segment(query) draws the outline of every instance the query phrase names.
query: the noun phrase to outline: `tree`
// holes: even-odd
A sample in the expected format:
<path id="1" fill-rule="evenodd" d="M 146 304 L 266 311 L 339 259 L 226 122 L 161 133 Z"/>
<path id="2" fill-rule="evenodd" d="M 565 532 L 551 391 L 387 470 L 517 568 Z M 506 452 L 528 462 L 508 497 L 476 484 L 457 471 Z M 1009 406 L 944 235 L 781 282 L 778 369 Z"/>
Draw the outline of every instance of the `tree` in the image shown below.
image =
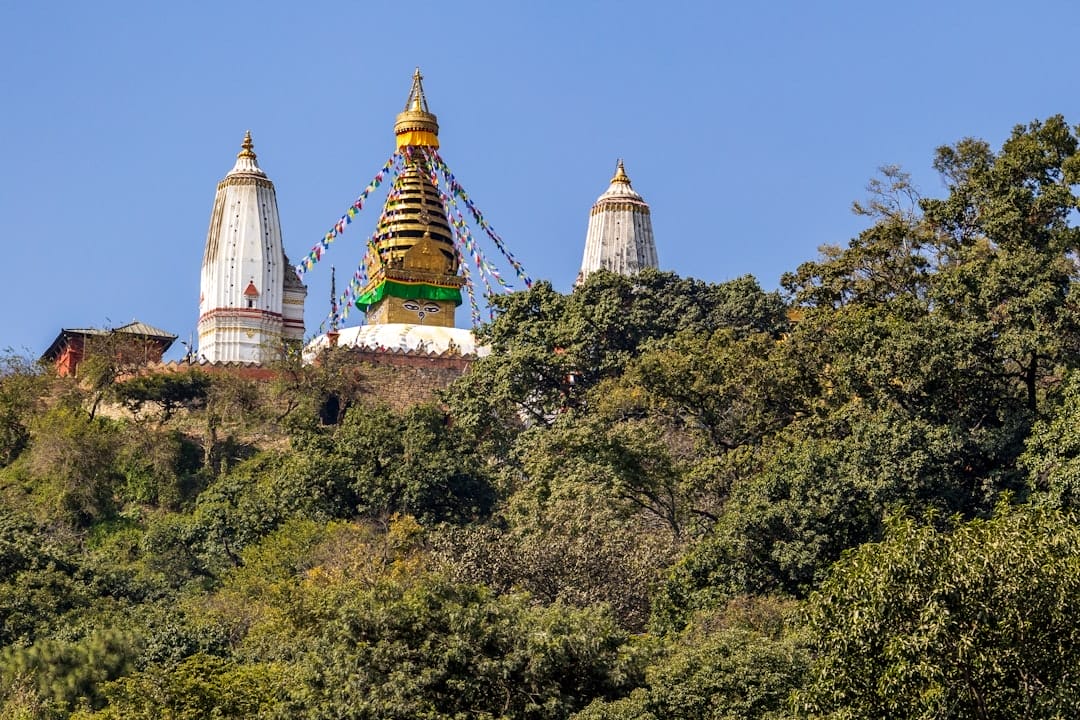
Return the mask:
<path id="1" fill-rule="evenodd" d="M 82 581 L 85 577 L 72 549 L 59 542 L 25 516 L 4 510 L 0 514 L 0 647 L 16 644 L 29 645 L 40 635 L 47 635 L 57 618 L 69 611 L 89 605 L 93 595 Z"/>
<path id="2" fill-rule="evenodd" d="M 347 486 L 355 511 L 366 517 L 387 517 L 395 513 L 409 514 L 425 521 L 460 521 L 486 516 L 494 500 L 493 492 L 482 461 L 475 448 L 451 428 L 445 413 L 432 406 L 416 406 L 399 415 L 384 406 L 356 405 L 348 410 L 342 422 L 315 446 L 326 449 L 325 463 L 333 466 L 331 473 Z M 316 467 L 324 461 L 313 459 Z"/>
<path id="3" fill-rule="evenodd" d="M 798 633 L 792 630 L 786 617 L 792 613 L 794 602 L 743 596 L 719 611 L 700 615 L 679 637 L 657 649 L 653 660 L 645 670 L 645 682 L 624 698 L 612 701 L 596 701 L 575 716 L 573 720 L 659 720 L 663 718 L 677 718 L 688 720 L 780 720 L 791 716 L 787 713 L 789 694 L 802 685 L 808 668 L 810 657 Z"/>
<path id="4" fill-rule="evenodd" d="M 9 648 L 0 655 L 0 685 L 10 685 L 22 677 L 33 677 L 37 693 L 54 712 L 50 716 L 58 717 L 80 707 L 97 708 L 103 704 L 101 690 L 103 682 L 116 678 L 130 670 L 137 651 L 136 641 L 127 633 L 120 630 L 102 630 L 74 642 L 46 639 L 40 640 L 26 648 Z"/>
<path id="5" fill-rule="evenodd" d="M 35 420 L 31 428 L 31 446 L 28 452 L 28 467 L 35 477 L 39 491 L 58 515 L 73 524 L 85 526 L 114 512 L 117 488 L 120 477 L 116 464 L 120 438 L 115 425 L 111 421 L 90 417 L 85 413 L 66 404 L 58 404 Z"/>
<path id="6" fill-rule="evenodd" d="M 782 275 L 781 285 L 796 304 L 810 307 L 835 309 L 854 304 L 869 306 L 890 303 L 900 299 L 925 305 L 931 275 L 936 270 L 935 235 L 924 219 L 919 203 L 921 199 L 908 174 L 896 166 L 881 167 L 881 177 L 873 179 L 868 186 L 870 199 L 853 205 L 857 214 L 874 219 L 874 224 L 851 241 L 846 248 L 830 245 L 822 246 L 820 259 L 801 264 L 796 271 Z"/>
<path id="7" fill-rule="evenodd" d="M 84 356 L 78 367 L 79 384 L 89 395 L 89 418 L 94 419 L 102 402 L 111 396 L 116 386 L 123 378 L 135 376 L 143 370 L 151 357 L 160 358 L 160 351 L 154 340 L 121 331 L 108 330 L 91 332 L 84 337 Z"/>
<path id="8" fill-rule="evenodd" d="M 10 353 L 0 354 L 0 468 L 11 464 L 27 446 L 30 439 L 30 426 L 33 416 L 42 409 L 44 391 L 47 380 L 39 367 L 25 358 Z"/>
<path id="9" fill-rule="evenodd" d="M 625 631 L 644 632 L 649 616 L 650 592 L 661 570 L 671 562 L 678 547 L 669 533 L 639 515 L 629 514 L 610 500 L 599 487 L 571 479 L 567 482 L 549 485 L 535 493 L 522 493 L 509 499 L 506 511 L 494 522 L 457 528 L 444 527 L 426 538 L 437 567 L 459 582 L 484 585 L 499 593 L 527 592 L 534 603 L 545 605 L 559 603 L 581 608 L 607 606 Z"/>
<path id="10" fill-rule="evenodd" d="M 1060 115 L 1016 127 L 997 154 L 985 142 L 969 138 L 938 150 L 934 165 L 945 179 L 950 191 L 947 199 L 922 201 L 926 217 L 939 235 L 943 260 L 931 294 L 935 307 L 954 320 L 971 322 L 983 332 L 999 371 L 1015 379 L 1024 389 L 1026 405 L 1033 412 L 1038 408 L 1039 392 L 1060 362 L 1074 363 L 1078 323 L 1077 310 L 1071 296 L 1072 282 L 1078 278 L 1074 256 L 1080 246 L 1080 231 L 1071 218 L 1079 202 L 1071 187 L 1080 181 L 1078 140 Z"/>
<path id="11" fill-rule="evenodd" d="M 204 448 L 204 464 L 216 474 L 221 470 L 223 465 L 242 459 L 244 455 L 229 451 L 238 449 L 232 438 L 232 434 L 261 420 L 263 404 L 258 385 L 255 381 L 228 373 L 221 373 L 212 377 L 208 392 L 204 414 L 207 439 Z M 219 437 L 224 429 L 228 434 L 223 442 Z"/>
<path id="12" fill-rule="evenodd" d="M 197 407 L 206 401 L 211 381 L 208 375 L 198 370 L 190 370 L 178 374 L 158 373 L 138 376 L 124 381 L 113 386 L 112 393 L 136 418 L 145 404 L 152 403 L 159 408 L 159 426 L 169 421 L 177 410 Z"/>
<path id="13" fill-rule="evenodd" d="M 547 425 L 560 412 L 581 407 L 589 390 L 604 380 L 619 376 L 645 343 L 683 330 L 707 333 L 726 327 L 740 336 L 757 331 L 778 336 L 788 325 L 779 295 L 764 292 L 750 276 L 715 285 L 649 269 L 630 278 L 605 272 L 593 273 L 568 297 L 555 292 L 548 283 L 537 283 L 528 291 L 495 298 L 496 321 L 479 329 L 479 339 L 492 347 L 492 354 L 475 362 L 470 371 L 445 395 L 457 428 L 489 443 L 496 454 L 505 452 L 510 436 L 521 423 Z"/>
<path id="14" fill-rule="evenodd" d="M 564 606 L 533 607 L 526 597 L 512 596 L 496 597 L 481 587 L 451 584 L 432 577 L 421 577 L 411 581 L 385 582 L 368 591 L 334 592 L 318 624 L 318 643 L 303 665 L 313 707 L 310 718 L 400 718 L 511 717 L 527 719 L 564 718 L 596 697 L 610 697 L 622 691 L 635 677 L 632 664 L 620 652 L 627 638 L 607 615 L 595 610 L 573 610 Z"/>
<path id="15" fill-rule="evenodd" d="M 318 416 L 326 424 L 336 424 L 342 420 L 347 409 L 359 401 L 369 390 L 365 371 L 361 369 L 351 348 L 333 347 L 322 350 L 315 359 L 305 358 L 300 348 L 286 348 L 273 365 L 275 376 L 271 385 L 273 402 L 277 413 L 275 421 L 284 420 L 300 410 L 310 417 Z"/>
<path id="16" fill-rule="evenodd" d="M 1020 462 L 1028 474 L 1028 487 L 1033 494 L 1032 501 L 1066 510 L 1075 510 L 1080 502 L 1080 404 L 1080 373 L 1074 370 L 1066 375 L 1059 401 L 1051 411 L 1033 427 Z"/>
<path id="17" fill-rule="evenodd" d="M 1002 505 L 991 520 L 977 520 L 942 530 L 907 519 L 893 519 L 882 542 L 861 547 L 836 564 L 821 589 L 810 598 L 805 615 L 816 657 L 809 686 L 798 698 L 797 709 L 803 715 L 836 717 L 953 718 L 1071 717 L 1080 687 L 1080 623 L 1073 599 L 1080 590 L 1080 529 L 1075 518 L 1052 510 Z"/>

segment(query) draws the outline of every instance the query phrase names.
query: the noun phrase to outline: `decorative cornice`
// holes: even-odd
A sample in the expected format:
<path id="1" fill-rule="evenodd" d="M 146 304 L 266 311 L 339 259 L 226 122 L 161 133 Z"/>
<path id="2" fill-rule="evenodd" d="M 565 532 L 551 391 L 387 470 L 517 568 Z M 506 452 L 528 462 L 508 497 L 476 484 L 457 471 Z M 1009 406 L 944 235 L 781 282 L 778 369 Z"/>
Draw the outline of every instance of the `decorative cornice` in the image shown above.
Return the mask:
<path id="1" fill-rule="evenodd" d="M 651 215 L 650 207 L 642 201 L 630 200 L 613 200 L 609 199 L 597 202 L 592 208 L 590 212 L 591 216 L 604 212 L 628 211 L 642 215 Z"/>
<path id="2" fill-rule="evenodd" d="M 234 186 L 253 186 L 274 190 L 273 182 L 264 176 L 253 174 L 239 172 L 227 176 L 217 184 L 217 188 L 219 191 L 227 187 Z"/>
<path id="3" fill-rule="evenodd" d="M 282 319 L 282 314 L 266 310 L 247 308 L 215 308 L 204 313 L 200 316 L 198 322 L 218 318 L 273 319 Z"/>

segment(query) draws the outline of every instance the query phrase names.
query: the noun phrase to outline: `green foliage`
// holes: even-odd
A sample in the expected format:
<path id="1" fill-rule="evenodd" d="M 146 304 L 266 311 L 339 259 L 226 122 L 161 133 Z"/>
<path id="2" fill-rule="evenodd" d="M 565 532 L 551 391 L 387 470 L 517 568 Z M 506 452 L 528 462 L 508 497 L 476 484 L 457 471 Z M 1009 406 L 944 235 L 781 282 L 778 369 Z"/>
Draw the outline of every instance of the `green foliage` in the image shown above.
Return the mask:
<path id="1" fill-rule="evenodd" d="M 286 710 L 286 698 L 290 680 L 290 668 L 274 663 L 241 664 L 221 658 L 197 653 L 170 667 L 158 667 L 130 675 L 108 683 L 103 687 L 109 705 L 98 713 L 83 712 L 72 715 L 72 720 L 157 720 L 163 716 L 173 720 L 202 720 L 206 718 L 260 718 L 283 717 L 277 713 Z"/>
<path id="2" fill-rule="evenodd" d="M 1028 472 L 1028 484 L 1034 495 L 1034 500 L 1063 509 L 1075 509 L 1080 503 L 1080 410 L 1080 373 L 1074 371 L 1069 373 L 1065 381 L 1059 404 L 1050 416 L 1035 423 L 1020 462 Z"/>
<path id="3" fill-rule="evenodd" d="M 799 698 L 800 712 L 837 713 L 835 717 L 993 718 L 1065 717 L 1071 715 L 1080 686 L 1080 627 L 1073 598 L 1080 589 L 1080 528 L 1074 518 L 1052 511 L 1002 506 L 993 520 L 976 520 L 942 532 L 909 520 L 894 520 L 883 542 L 863 546 L 836 565 L 827 581 L 811 599 L 805 613 L 816 654 L 812 685 Z"/>
<path id="4" fill-rule="evenodd" d="M 17 643 L 30 644 L 40 628 L 48 626 L 59 615 L 73 608 L 81 607 L 88 603 L 91 595 L 87 588 L 76 577 L 78 566 L 69 559 L 69 551 L 43 533 L 28 519 L 0 511 L 0 647 Z"/>
<path id="5" fill-rule="evenodd" d="M 644 683 L 627 697 L 612 701 L 596 701 L 585 710 L 574 716 L 575 720 L 658 720 L 662 718 L 682 718 L 688 720 L 780 719 L 789 717 L 787 710 L 790 692 L 801 686 L 808 669 L 810 656 L 801 639 L 787 628 L 786 615 L 792 612 L 793 603 L 777 601 L 767 598 L 742 598 L 732 603 L 721 612 L 699 616 L 676 641 L 665 647 L 646 669 Z"/>
<path id="6" fill-rule="evenodd" d="M 139 375 L 113 386 L 112 392 L 116 399 L 135 416 L 139 415 L 145 405 L 149 403 L 158 406 L 160 424 L 167 422 L 179 409 L 196 407 L 206 401 L 211 383 L 209 376 L 199 370 L 189 370 L 183 373 L 173 374 L 159 373 Z"/>
<path id="7" fill-rule="evenodd" d="M 202 465 L 202 450 L 192 438 L 176 430 L 166 431 L 134 428 L 127 432 L 117 458 L 117 468 L 126 482 L 120 492 L 123 501 L 159 506 L 175 510 L 192 501 L 203 480 Z"/>
<path id="8" fill-rule="evenodd" d="M 20 676 L 5 682 L 0 682 L 0 716 L 8 720 L 43 720 L 48 719 L 51 713 L 47 703 L 39 696 L 32 679 L 26 676 Z"/>
<path id="9" fill-rule="evenodd" d="M 934 238 L 932 230 L 923 223 L 919 205 L 920 197 L 908 174 L 895 165 L 881 168 L 882 177 L 873 179 L 868 186 L 871 196 L 867 201 L 854 203 L 855 213 L 875 219 L 875 224 L 850 241 L 846 248 L 828 245 L 821 248 L 822 258 L 801 264 L 796 271 L 782 275 L 781 284 L 798 304 L 833 309 L 853 305 L 872 307 L 891 304 L 898 300 L 925 303 L 935 260 L 933 253 Z"/>
<path id="10" fill-rule="evenodd" d="M 28 445 L 30 438 L 30 425 L 35 414 L 41 410 L 43 391 L 46 381 L 40 367 L 21 357 L 8 353 L 0 355 L 0 468 L 12 463 Z"/>
<path id="11" fill-rule="evenodd" d="M 366 517 L 387 517 L 395 513 L 409 514 L 426 521 L 451 520 L 460 521 L 484 516 L 490 509 L 493 499 L 482 461 L 462 437 L 450 429 L 447 416 L 432 406 L 417 406 L 400 415 L 384 407 L 357 405 L 349 410 L 340 424 L 315 446 L 325 449 L 326 457 L 311 464 L 315 472 L 328 475 L 341 485 L 353 510 Z"/>
<path id="12" fill-rule="evenodd" d="M 28 466 L 38 481 L 37 493 L 47 499 L 53 513 L 75 525 L 83 526 L 108 516 L 115 511 L 115 495 L 120 477 L 115 466 L 120 440 L 117 429 L 110 421 L 89 418 L 83 411 L 64 405 L 58 405 L 38 417 L 31 428 L 32 444 L 28 453 Z"/>
<path id="13" fill-rule="evenodd" d="M 878 539 L 882 520 L 891 508 L 934 509 L 971 514 L 979 513 L 996 494 L 972 468 L 982 450 L 974 445 L 972 435 L 909 416 L 895 408 L 874 412 L 859 402 L 833 415 L 825 426 L 810 420 L 791 426 L 769 449 L 740 459 L 750 479 L 737 482 L 713 530 L 682 557 L 653 597 L 655 628 L 667 632 L 680 629 L 692 611 L 718 606 L 732 597 L 749 593 L 780 592 L 802 597 L 817 584 L 845 549 Z"/>
<path id="14" fill-rule="evenodd" d="M 544 498 L 519 493 L 502 523 L 460 528 L 444 528 L 428 540 L 438 564 L 459 581 L 482 584 L 499 592 L 526 591 L 537 603 L 563 603 L 577 607 L 608 606 L 622 628 L 636 632 L 644 630 L 649 614 L 650 593 L 658 575 L 674 556 L 676 545 L 667 533 L 658 533 L 652 525 L 617 509 L 599 490 L 572 481 L 555 485 Z"/>
<path id="15" fill-rule="evenodd" d="M 9 648 L 0 655 L 0 685 L 9 685 L 24 677 L 33 677 L 37 695 L 58 716 L 80 707 L 100 707 L 104 699 L 101 694 L 103 683 L 119 676 L 129 670 L 138 650 L 136 643 L 130 635 L 118 630 L 101 630 L 78 641 L 41 640 L 25 648 Z"/>
<path id="16" fill-rule="evenodd" d="M 366 378 L 366 373 L 356 362 L 351 349 L 334 347 L 322 350 L 316 363 L 306 363 L 299 349 L 282 354 L 273 366 L 276 373 L 271 389 L 272 403 L 277 421 L 298 416 L 312 418 L 318 417 L 327 424 L 333 424 L 341 421 L 347 409 L 361 401 L 369 388 Z M 328 413 L 328 408 L 336 408 L 336 412 Z"/>
<path id="17" fill-rule="evenodd" d="M 593 273 L 569 297 L 556 293 L 547 282 L 537 283 L 528 291 L 493 299 L 499 314 L 493 323 L 480 329 L 480 339 L 491 344 L 492 354 L 479 360 L 446 396 L 459 427 L 503 450 L 520 418 L 545 425 L 561 410 L 580 407 L 589 389 L 604 379 L 618 376 L 646 342 L 674 334 L 682 330 L 706 333 L 726 327 L 740 334 L 755 332 L 780 334 L 787 323 L 779 296 L 762 292 L 756 281 L 748 277 L 718 285 L 678 277 L 673 274 L 647 270 L 631 278 L 603 272 Z"/>
<path id="18" fill-rule="evenodd" d="M 304 663 L 315 718 L 444 718 L 467 717 L 563 718 L 592 699 L 619 692 L 635 679 L 632 666 L 620 652 L 626 637 L 601 612 L 572 610 L 563 606 L 533 607 L 523 596 L 495 596 L 480 587 L 451 584 L 433 577 L 407 583 L 382 583 L 367 591 L 332 594 L 332 603 L 322 604 L 319 624 L 320 650 Z"/>

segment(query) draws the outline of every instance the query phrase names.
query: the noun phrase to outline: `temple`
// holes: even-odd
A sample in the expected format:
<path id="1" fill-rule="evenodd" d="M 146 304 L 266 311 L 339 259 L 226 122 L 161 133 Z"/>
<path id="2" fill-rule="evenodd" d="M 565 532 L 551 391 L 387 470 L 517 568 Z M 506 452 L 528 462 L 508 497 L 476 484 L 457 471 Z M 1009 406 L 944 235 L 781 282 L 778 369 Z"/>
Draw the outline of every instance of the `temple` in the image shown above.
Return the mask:
<path id="1" fill-rule="evenodd" d="M 472 332 L 455 326 L 455 313 L 462 300 L 462 288 L 466 284 L 454 243 L 454 235 L 447 219 L 447 209 L 431 177 L 433 172 L 424 151 L 439 148 L 437 116 L 429 110 L 423 87 L 423 78 L 417 67 L 404 110 L 397 115 L 394 127 L 397 149 L 405 154 L 404 166 L 388 194 L 376 228 L 375 241 L 364 259 L 367 281 L 357 295 L 356 306 L 366 314 L 366 324 L 317 337 L 308 347 L 309 356 L 332 344 L 360 349 L 403 353 L 473 355 L 486 351 L 476 348 Z"/>
<path id="2" fill-rule="evenodd" d="M 649 207 L 640 195 L 633 189 L 622 160 L 618 160 L 616 171 L 608 189 L 598 199 L 591 209 L 582 264 L 575 285 L 581 283 L 591 273 L 601 269 L 624 275 L 632 275 L 645 268 L 657 268 L 658 262 Z"/>
<path id="3" fill-rule="evenodd" d="M 259 363 L 270 361 L 285 343 L 304 341 L 304 304 L 307 290 L 297 277 L 283 249 L 281 228 L 274 186 L 258 164 L 250 131 L 245 136 L 234 167 L 217 186 L 201 269 L 198 332 L 198 360 L 212 363 L 230 362 Z"/>

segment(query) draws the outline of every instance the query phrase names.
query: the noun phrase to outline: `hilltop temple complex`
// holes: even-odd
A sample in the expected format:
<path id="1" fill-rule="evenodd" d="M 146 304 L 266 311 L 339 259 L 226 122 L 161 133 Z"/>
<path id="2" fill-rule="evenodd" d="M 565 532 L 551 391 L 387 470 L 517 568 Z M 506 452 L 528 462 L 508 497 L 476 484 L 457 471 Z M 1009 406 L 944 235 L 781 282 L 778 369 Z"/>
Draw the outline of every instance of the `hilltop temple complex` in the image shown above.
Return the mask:
<path id="1" fill-rule="evenodd" d="M 336 227 L 341 233 L 359 212 L 368 192 L 376 188 L 387 170 L 396 170 L 361 266 L 346 293 L 348 305 L 365 313 L 364 325 L 340 328 L 336 290 L 331 291 L 332 322 L 326 333 L 321 326 L 304 351 L 305 360 L 314 361 L 322 351 L 335 346 L 352 349 L 359 361 L 406 370 L 420 386 L 443 387 L 488 349 L 477 345 L 472 330 L 456 327 L 456 314 L 467 290 L 475 324 L 480 319 L 473 280 L 488 271 L 503 288 L 510 289 L 481 253 L 466 228 L 459 202 L 464 204 L 527 285 L 532 282 L 475 208 L 439 155 L 438 119 L 428 106 L 419 69 L 415 71 L 406 104 L 394 123 L 395 154 Z M 285 344 L 301 345 L 305 338 L 304 312 L 307 289 L 300 278 L 320 257 L 336 235 L 332 230 L 301 265 L 294 266 L 285 254 L 274 184 L 259 165 L 250 131 L 246 133 L 233 167 L 217 185 L 204 251 L 200 279 L 197 351 L 189 345 L 186 360 L 168 365 L 173 371 L 192 364 L 222 368 L 244 366 L 264 373 Z M 649 207 L 633 188 L 620 159 L 609 187 L 591 208 L 582 263 L 575 286 L 600 269 L 628 275 L 658 264 Z M 64 331 L 45 356 L 73 374 L 88 335 L 105 331 Z M 154 329 L 155 362 L 176 336 Z M 476 270 L 471 277 L 466 262 L 475 258 Z M 445 185 L 441 188 L 436 178 L 441 171 Z M 481 277 L 488 293 L 492 283 Z"/>

